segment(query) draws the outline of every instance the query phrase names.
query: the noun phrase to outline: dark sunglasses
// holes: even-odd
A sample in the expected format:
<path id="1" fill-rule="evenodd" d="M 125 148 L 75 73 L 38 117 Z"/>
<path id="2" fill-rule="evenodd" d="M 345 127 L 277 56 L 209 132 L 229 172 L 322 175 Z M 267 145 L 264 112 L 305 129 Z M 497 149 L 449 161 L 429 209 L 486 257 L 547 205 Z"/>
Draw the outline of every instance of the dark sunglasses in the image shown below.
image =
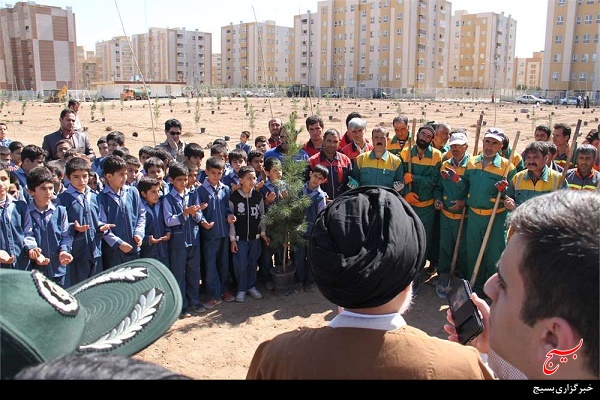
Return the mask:
<path id="1" fill-rule="evenodd" d="M 169 131 L 168 133 L 173 136 L 180 135 L 181 135 L 181 131 Z"/>

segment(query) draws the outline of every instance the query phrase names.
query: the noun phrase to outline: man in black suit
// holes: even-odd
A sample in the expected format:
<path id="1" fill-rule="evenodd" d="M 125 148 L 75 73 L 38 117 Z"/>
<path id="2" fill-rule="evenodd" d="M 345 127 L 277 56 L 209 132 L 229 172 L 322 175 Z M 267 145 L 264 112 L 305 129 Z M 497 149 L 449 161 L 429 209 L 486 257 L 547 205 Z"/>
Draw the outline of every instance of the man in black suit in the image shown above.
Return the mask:
<path id="1" fill-rule="evenodd" d="M 94 160 L 95 156 L 92 146 L 86 133 L 75 131 L 74 127 L 76 119 L 76 113 L 72 110 L 67 108 L 62 110 L 60 116 L 60 129 L 45 136 L 43 140 L 42 147 L 47 153 L 46 161 L 56 160 L 60 158 L 56 151 L 56 143 L 61 140 L 65 140 L 69 141 L 76 152 L 88 158 L 92 161 Z"/>

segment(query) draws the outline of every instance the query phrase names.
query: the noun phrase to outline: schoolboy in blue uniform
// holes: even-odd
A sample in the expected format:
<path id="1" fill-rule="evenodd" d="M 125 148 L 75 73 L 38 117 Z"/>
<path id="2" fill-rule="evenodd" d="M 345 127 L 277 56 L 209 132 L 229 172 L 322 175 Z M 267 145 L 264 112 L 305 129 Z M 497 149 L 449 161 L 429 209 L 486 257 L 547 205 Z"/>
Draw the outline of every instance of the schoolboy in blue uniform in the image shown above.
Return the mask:
<path id="1" fill-rule="evenodd" d="M 104 241 L 102 246 L 103 266 L 105 270 L 128 261 L 139 259 L 139 252 L 145 232 L 145 211 L 137 188 L 125 184 L 127 177 L 127 162 L 119 156 L 112 154 L 105 158 L 103 169 L 106 182 L 104 189 L 98 196 L 100 207 L 100 219 L 115 225 L 103 236 Z"/>
<path id="2" fill-rule="evenodd" d="M 47 278 L 63 287 L 70 287 L 67 277 L 68 264 L 74 259 L 71 253 L 73 238 L 69 229 L 66 208 L 60 205 L 55 205 L 52 201 L 54 192 L 53 173 L 44 165 L 31 170 L 27 178 L 27 188 L 32 200 L 28 205 L 28 211 L 31 217 L 33 235 L 36 242 L 36 248 L 29 251 L 30 268 L 40 270 Z"/>
<path id="3" fill-rule="evenodd" d="M 44 164 L 47 152 L 37 145 L 27 145 L 22 149 L 21 156 L 21 165 L 14 173 L 18 180 L 21 188 L 20 198 L 29 204 L 31 198 L 27 190 L 27 176 L 32 169 L 36 167 Z"/>
<path id="4" fill-rule="evenodd" d="M 171 189 L 169 185 L 165 179 L 166 172 L 165 171 L 165 165 L 163 161 L 159 158 L 154 156 L 147 159 L 143 164 L 145 172 L 145 176 L 156 179 L 158 180 L 160 185 L 159 190 L 159 194 L 161 198 L 165 196 L 169 193 Z"/>
<path id="5" fill-rule="evenodd" d="M 0 268 L 5 268 L 26 270 L 29 265 L 28 251 L 37 247 L 33 237 L 31 219 L 30 215 L 27 211 L 27 203 L 22 200 L 18 200 L 7 193 L 10 185 L 10 179 L 8 167 L 6 163 L 0 161 L 0 222 L 2 229 L 0 232 Z"/>
<path id="6" fill-rule="evenodd" d="M 170 269 L 178 283 L 183 299 L 182 311 L 180 317 L 185 318 L 192 316 L 191 312 L 199 313 L 207 310 L 200 304 L 199 293 L 199 285 L 201 273 L 200 269 L 201 257 L 199 222 L 202 218 L 202 207 L 197 201 L 197 197 L 191 194 L 187 187 L 188 183 L 189 170 L 184 163 L 177 163 L 169 166 L 169 176 L 172 188 L 168 195 L 162 199 L 165 225 L 171 229 L 171 238 L 169 242 L 169 251 Z"/>
<path id="7" fill-rule="evenodd" d="M 224 174 L 221 180 L 224 184 L 230 188 L 233 193 L 241 188 L 240 179 L 238 173 L 241 167 L 247 165 L 247 155 L 244 150 L 240 149 L 234 149 L 228 153 L 228 159 L 231 169 L 228 173 Z"/>
<path id="8" fill-rule="evenodd" d="M 268 239 L 265 232 L 264 209 L 264 200 L 260 192 L 254 189 L 256 177 L 255 169 L 250 166 L 242 166 L 238 172 L 241 188 L 231 193 L 229 204 L 237 220 L 230 227 L 229 237 L 235 275 L 237 283 L 237 293 L 235 298 L 237 302 L 244 302 L 247 291 L 254 299 L 262 299 L 262 295 L 256 288 L 257 272 L 256 268 L 261 249 L 261 239 L 268 243 Z"/>
<path id="9" fill-rule="evenodd" d="M 319 213 L 326 207 L 327 195 L 319 186 L 328 179 L 329 170 L 321 164 L 314 165 L 309 173 L 309 179 L 304 185 L 302 189 L 302 194 L 311 198 L 311 204 L 306 210 L 306 216 L 307 228 L 302 237 L 307 240 L 309 239 L 315 222 Z M 299 282 L 305 292 L 313 292 L 314 283 L 307 255 L 307 242 L 299 244 L 295 248 L 295 256 L 296 276 L 297 282 Z"/>
<path id="10" fill-rule="evenodd" d="M 106 224 L 99 219 L 100 212 L 98 196 L 88 185 L 90 174 L 93 174 L 89 161 L 81 157 L 74 157 L 68 161 L 65 167 L 65 174 L 69 179 L 71 183 L 65 192 L 58 195 L 57 204 L 64 206 L 67 211 L 67 217 L 72 229 L 73 239 L 71 254 L 73 255 L 73 260 L 67 270 L 67 280 L 70 287 L 103 271 L 102 256 L 102 234 L 115 225 Z"/>
<path id="11" fill-rule="evenodd" d="M 202 185 L 197 191 L 200 204 L 207 203 L 207 207 L 203 212 L 203 217 L 201 221 L 202 230 L 202 250 L 206 272 L 207 301 L 203 303 L 204 307 L 210 309 L 221 303 L 221 296 L 226 301 L 230 302 L 235 300 L 229 289 L 229 224 L 234 223 L 236 219 L 229 207 L 229 197 L 232 190 L 221 182 L 223 171 L 225 167 L 225 162 L 221 157 L 213 156 L 206 161 L 206 178 Z"/>
<path id="12" fill-rule="evenodd" d="M 145 234 L 141 248 L 140 257 L 145 258 L 153 258 L 162 262 L 165 266 L 169 267 L 169 242 L 171 235 L 170 228 L 166 227 L 164 219 L 164 213 L 159 191 L 160 183 L 157 179 L 146 177 L 142 177 L 138 183 L 137 188 L 142 198 L 142 204 L 146 213 L 146 219 Z"/>

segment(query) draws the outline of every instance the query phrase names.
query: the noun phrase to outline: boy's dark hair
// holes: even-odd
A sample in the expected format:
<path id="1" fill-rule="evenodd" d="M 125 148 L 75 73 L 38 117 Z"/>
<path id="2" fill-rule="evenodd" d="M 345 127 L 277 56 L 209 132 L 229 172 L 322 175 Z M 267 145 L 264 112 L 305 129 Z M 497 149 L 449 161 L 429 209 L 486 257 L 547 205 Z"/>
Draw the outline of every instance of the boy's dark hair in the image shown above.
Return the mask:
<path id="1" fill-rule="evenodd" d="M 8 147 L 2 146 L 0 146 L 0 155 L 6 156 L 10 156 L 11 154 L 11 152 Z"/>
<path id="2" fill-rule="evenodd" d="M 160 188 L 160 182 L 155 178 L 151 178 L 145 176 L 141 178 L 137 184 L 137 188 L 140 193 L 145 192 L 146 192 L 155 186 L 159 186 Z"/>
<path id="3" fill-rule="evenodd" d="M 26 145 L 23 149 L 21 155 L 21 160 L 24 161 L 28 159 L 32 162 L 36 160 L 41 156 L 45 157 L 47 156 L 47 152 L 39 146 L 31 144 L 30 145 Z"/>
<path id="4" fill-rule="evenodd" d="M 30 171 L 27 177 L 27 188 L 33 192 L 39 186 L 46 183 L 50 183 L 53 184 L 53 180 L 54 176 L 52 172 L 45 166 L 37 166 Z"/>
<path id="5" fill-rule="evenodd" d="M 119 131 L 113 131 L 106 135 L 106 137 L 107 143 L 114 140 L 119 146 L 123 146 L 125 143 L 125 134 Z"/>
<path id="6" fill-rule="evenodd" d="M 113 151 L 112 154 L 116 156 L 118 156 L 122 158 L 129 154 L 128 150 L 127 149 L 122 147 L 123 148 L 118 148 Z"/>
<path id="7" fill-rule="evenodd" d="M 247 161 L 247 155 L 246 153 L 243 149 L 237 148 L 230 151 L 227 158 L 230 163 L 237 160 L 242 160 Z"/>
<path id="8" fill-rule="evenodd" d="M 311 172 L 319 173 L 323 178 L 327 179 L 329 175 L 329 171 L 324 165 L 320 164 L 317 164 L 312 167 Z"/>
<path id="9" fill-rule="evenodd" d="M 145 171 L 147 171 L 151 168 L 154 167 L 163 169 L 164 172 L 165 168 L 165 164 L 160 158 L 156 157 L 150 157 L 145 161 L 143 166 Z"/>
<path id="10" fill-rule="evenodd" d="M 228 158 L 228 154 L 226 146 L 219 144 L 213 144 L 211 147 L 211 157 L 213 156 L 220 155 L 224 158 Z"/>
<path id="11" fill-rule="evenodd" d="M 243 135 L 247 138 L 245 139 L 249 139 L 251 134 L 250 133 L 249 131 L 243 131 L 242 130 L 241 135 Z"/>
<path id="12" fill-rule="evenodd" d="M 318 123 L 321 128 L 324 128 L 324 123 L 322 117 L 321 117 L 317 115 L 307 117 L 305 122 L 307 130 L 311 124 L 312 125 L 313 125 Z"/>
<path id="13" fill-rule="evenodd" d="M 103 166 L 103 172 L 104 176 L 110 174 L 114 174 L 122 170 L 127 168 L 127 163 L 122 157 L 112 154 L 110 154 L 105 158 Z"/>
<path id="14" fill-rule="evenodd" d="M 188 168 L 190 174 L 192 171 L 199 172 L 199 168 L 196 163 L 195 163 L 190 160 L 187 160 L 183 162 Z"/>
<path id="15" fill-rule="evenodd" d="M 263 143 L 268 142 L 268 140 L 266 136 L 262 135 L 255 137 L 255 148 L 259 143 Z"/>
<path id="16" fill-rule="evenodd" d="M 9 145 L 8 147 L 12 154 L 15 150 L 21 149 L 25 146 L 24 145 L 22 142 L 18 141 L 12 141 Z"/>
<path id="17" fill-rule="evenodd" d="M 126 162 L 129 166 L 130 164 L 139 167 L 141 167 L 141 163 L 139 159 L 133 155 L 127 154 L 122 157 Z"/>
<path id="18" fill-rule="evenodd" d="M 147 145 L 141 147 L 138 152 L 138 158 L 140 158 L 141 159 L 144 154 L 148 155 L 148 157 L 152 157 L 153 155 L 153 149 L 151 146 L 147 146 Z"/>
<path id="19" fill-rule="evenodd" d="M 165 150 L 165 149 L 156 147 L 158 148 L 153 148 L 153 154 L 151 154 L 151 157 L 157 157 L 162 160 L 165 165 L 166 169 L 167 167 L 173 159 L 173 158 L 170 153 Z"/>
<path id="20" fill-rule="evenodd" d="M 252 166 L 248 165 L 243 165 L 245 166 L 241 166 L 238 172 L 238 177 L 241 179 L 249 173 L 254 172 L 256 172 L 254 168 Z"/>
<path id="21" fill-rule="evenodd" d="M 47 164 L 46 166 L 50 171 L 53 175 L 62 180 L 64 177 L 65 172 L 65 168 L 57 164 Z"/>
<path id="22" fill-rule="evenodd" d="M 13 173 L 12 175 L 8 168 L 8 163 L 7 163 L 4 161 L 0 160 L 0 171 L 7 171 L 9 178 L 11 178 L 15 175 Z M 12 182 L 12 179 L 11 180 Z"/>
<path id="23" fill-rule="evenodd" d="M 183 163 L 179 162 L 174 164 L 169 167 L 168 174 L 169 178 L 173 179 L 173 180 L 181 176 L 186 176 L 186 178 L 189 174 L 189 170 L 187 166 Z"/>
<path id="24" fill-rule="evenodd" d="M 84 171 L 90 173 L 91 171 L 91 166 L 88 160 L 81 157 L 75 157 L 66 162 L 65 168 L 65 174 L 68 179 L 71 175 L 71 174 L 77 171 Z"/>
<path id="25" fill-rule="evenodd" d="M 206 169 L 207 171 L 211 169 L 218 169 L 223 170 L 225 167 L 225 162 L 222 158 L 214 156 L 207 158 L 206 165 Z"/>
<path id="26" fill-rule="evenodd" d="M 250 164 L 254 158 L 260 157 L 264 157 L 264 153 L 258 150 L 252 150 L 248 153 L 247 158 L 247 163 Z"/>
<path id="27" fill-rule="evenodd" d="M 170 128 L 175 127 L 182 129 L 182 125 L 180 121 L 176 119 L 170 119 L 165 122 L 165 131 L 171 130 L 170 129 Z"/>
<path id="28" fill-rule="evenodd" d="M 187 158 L 194 157 L 198 157 L 202 159 L 203 159 L 205 155 L 204 151 L 201 146 L 197 143 L 189 143 L 185 145 L 184 150 L 184 156 Z"/>
<path id="29" fill-rule="evenodd" d="M 280 168 L 281 168 L 281 161 L 276 157 L 269 157 L 264 161 L 264 165 L 263 167 L 265 171 L 270 172 L 272 168 L 276 166 Z"/>
<path id="30" fill-rule="evenodd" d="M 71 148 L 72 149 L 68 149 L 63 155 L 63 158 L 66 159 L 68 159 L 77 156 L 77 154 L 78 154 L 76 150 Z"/>
<path id="31" fill-rule="evenodd" d="M 222 138 L 218 138 L 213 141 L 213 145 L 222 145 L 226 147 L 227 147 L 227 142 Z"/>
<path id="32" fill-rule="evenodd" d="M 68 102 L 68 108 L 73 107 L 71 106 L 79 105 L 80 103 L 80 102 L 74 99 L 69 99 Z"/>
<path id="33" fill-rule="evenodd" d="M 59 145 L 66 144 L 70 145 L 69 146 L 69 148 L 73 148 L 73 146 L 69 140 L 65 139 L 62 139 L 57 142 L 56 143 L 54 148 L 55 150 L 57 149 Z"/>
<path id="34" fill-rule="evenodd" d="M 98 139 L 97 144 L 98 147 L 101 144 L 107 144 L 108 140 L 107 142 L 107 138 L 106 136 L 102 136 Z"/>
<path id="35" fill-rule="evenodd" d="M 551 142 L 547 142 L 548 152 L 550 155 L 554 156 L 557 152 L 558 151 L 556 146 L 555 144 Z"/>

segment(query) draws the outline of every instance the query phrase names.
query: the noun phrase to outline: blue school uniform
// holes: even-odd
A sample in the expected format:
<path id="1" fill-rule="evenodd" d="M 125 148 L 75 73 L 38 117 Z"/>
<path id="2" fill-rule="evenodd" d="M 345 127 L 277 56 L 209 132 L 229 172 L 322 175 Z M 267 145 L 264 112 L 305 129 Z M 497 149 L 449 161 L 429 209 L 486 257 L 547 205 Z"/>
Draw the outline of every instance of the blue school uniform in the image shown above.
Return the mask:
<path id="1" fill-rule="evenodd" d="M 0 268 L 7 268 L 23 270 L 27 270 L 29 266 L 29 258 L 28 251 L 37 247 L 33 234 L 32 229 L 31 217 L 28 211 L 28 204 L 22 200 L 18 200 L 8 194 L 5 201 L 0 204 L 0 223 L 2 227 L 0 237 L 0 248 L 16 258 L 11 264 L 0 264 Z"/>
<path id="2" fill-rule="evenodd" d="M 212 229 L 202 229 L 202 249 L 204 264 L 206 271 L 206 285 L 208 300 L 220 299 L 223 294 L 229 290 L 229 254 L 230 252 L 228 235 L 230 227 L 227 221 L 227 216 L 233 213 L 229 206 L 229 200 L 231 189 L 220 182 L 214 188 L 206 178 L 202 186 L 197 189 L 199 205 L 207 202 L 208 206 L 203 212 L 203 217 L 202 221 L 209 223 L 214 222 Z"/>
<path id="3" fill-rule="evenodd" d="M 200 267 L 201 259 L 199 222 L 202 217 L 202 212 L 198 212 L 193 216 L 184 216 L 184 206 L 188 207 L 198 203 L 195 193 L 187 189 L 181 194 L 173 188 L 162 201 L 165 225 L 171 230 L 171 238 L 168 243 L 170 268 L 180 288 L 183 300 L 182 312 L 191 307 L 200 305 L 199 292 L 199 284 L 201 273 Z"/>
<path id="4" fill-rule="evenodd" d="M 67 216 L 73 238 L 71 254 L 73 255 L 73 260 L 67 269 L 67 276 L 66 283 L 67 287 L 74 285 L 103 271 L 101 244 L 103 234 L 99 229 L 104 223 L 99 219 L 100 211 L 97 194 L 87 187 L 84 193 L 77 191 L 73 186 L 69 186 L 66 191 L 58 195 L 57 200 L 57 204 L 64 206 L 67 212 Z M 75 230 L 73 226 L 75 221 L 80 225 L 89 225 L 89 229 L 84 232 L 79 232 Z"/>
<path id="5" fill-rule="evenodd" d="M 169 267 L 169 242 L 163 242 L 152 244 L 150 242 L 150 236 L 157 239 L 165 235 L 171 229 L 166 227 L 164 219 L 164 213 L 162 205 L 160 201 L 153 206 L 142 199 L 142 204 L 145 210 L 146 215 L 145 236 L 144 236 L 141 248 L 140 257 L 145 258 L 153 258 L 162 262 L 165 266 Z"/>
<path id="6" fill-rule="evenodd" d="M 128 185 L 124 185 L 118 194 L 107 184 L 98 196 L 100 207 L 100 220 L 116 225 L 108 231 L 103 237 L 104 241 L 102 247 L 103 266 L 105 270 L 128 261 L 139 258 L 139 249 L 133 239 L 134 234 L 143 238 L 145 230 L 145 211 L 138 190 L 134 187 Z M 119 247 L 124 242 L 128 243 L 134 248 L 128 253 L 122 252 Z"/>
<path id="7" fill-rule="evenodd" d="M 32 201 L 28 206 L 28 210 L 32 221 L 33 235 L 38 247 L 42 250 L 42 255 L 50 259 L 50 263 L 45 266 L 38 266 L 34 260 L 30 260 L 30 269 L 40 269 L 47 278 L 63 287 L 70 287 L 67 277 L 67 272 L 68 266 L 60 264 L 59 253 L 64 251 L 70 253 L 72 248 L 73 238 L 69 229 L 69 225 L 66 208 L 59 205 L 54 205 L 51 201 L 45 210 L 38 209 Z"/>
<path id="8" fill-rule="evenodd" d="M 267 281 L 271 281 L 270 272 L 274 265 L 282 265 L 283 261 L 283 246 L 268 245 L 263 241 L 261 241 L 261 254 L 259 258 L 259 270 L 258 274 Z M 284 183 L 280 180 L 280 184 L 276 185 L 269 179 L 267 178 L 263 186 L 261 187 L 260 192 L 264 199 L 268 193 L 276 193 L 277 197 L 275 201 L 278 201 L 282 191 L 286 189 Z M 265 203 L 264 209 L 266 214 L 270 206 L 273 202 L 268 205 Z M 269 235 L 268 229 L 266 234 Z"/>
<path id="9" fill-rule="evenodd" d="M 19 198 L 27 203 L 31 202 L 32 198 L 29 194 L 28 190 L 27 189 L 27 176 L 24 170 L 20 167 L 16 171 L 12 172 L 19 182 L 20 188 L 19 190 L 20 194 Z"/>

